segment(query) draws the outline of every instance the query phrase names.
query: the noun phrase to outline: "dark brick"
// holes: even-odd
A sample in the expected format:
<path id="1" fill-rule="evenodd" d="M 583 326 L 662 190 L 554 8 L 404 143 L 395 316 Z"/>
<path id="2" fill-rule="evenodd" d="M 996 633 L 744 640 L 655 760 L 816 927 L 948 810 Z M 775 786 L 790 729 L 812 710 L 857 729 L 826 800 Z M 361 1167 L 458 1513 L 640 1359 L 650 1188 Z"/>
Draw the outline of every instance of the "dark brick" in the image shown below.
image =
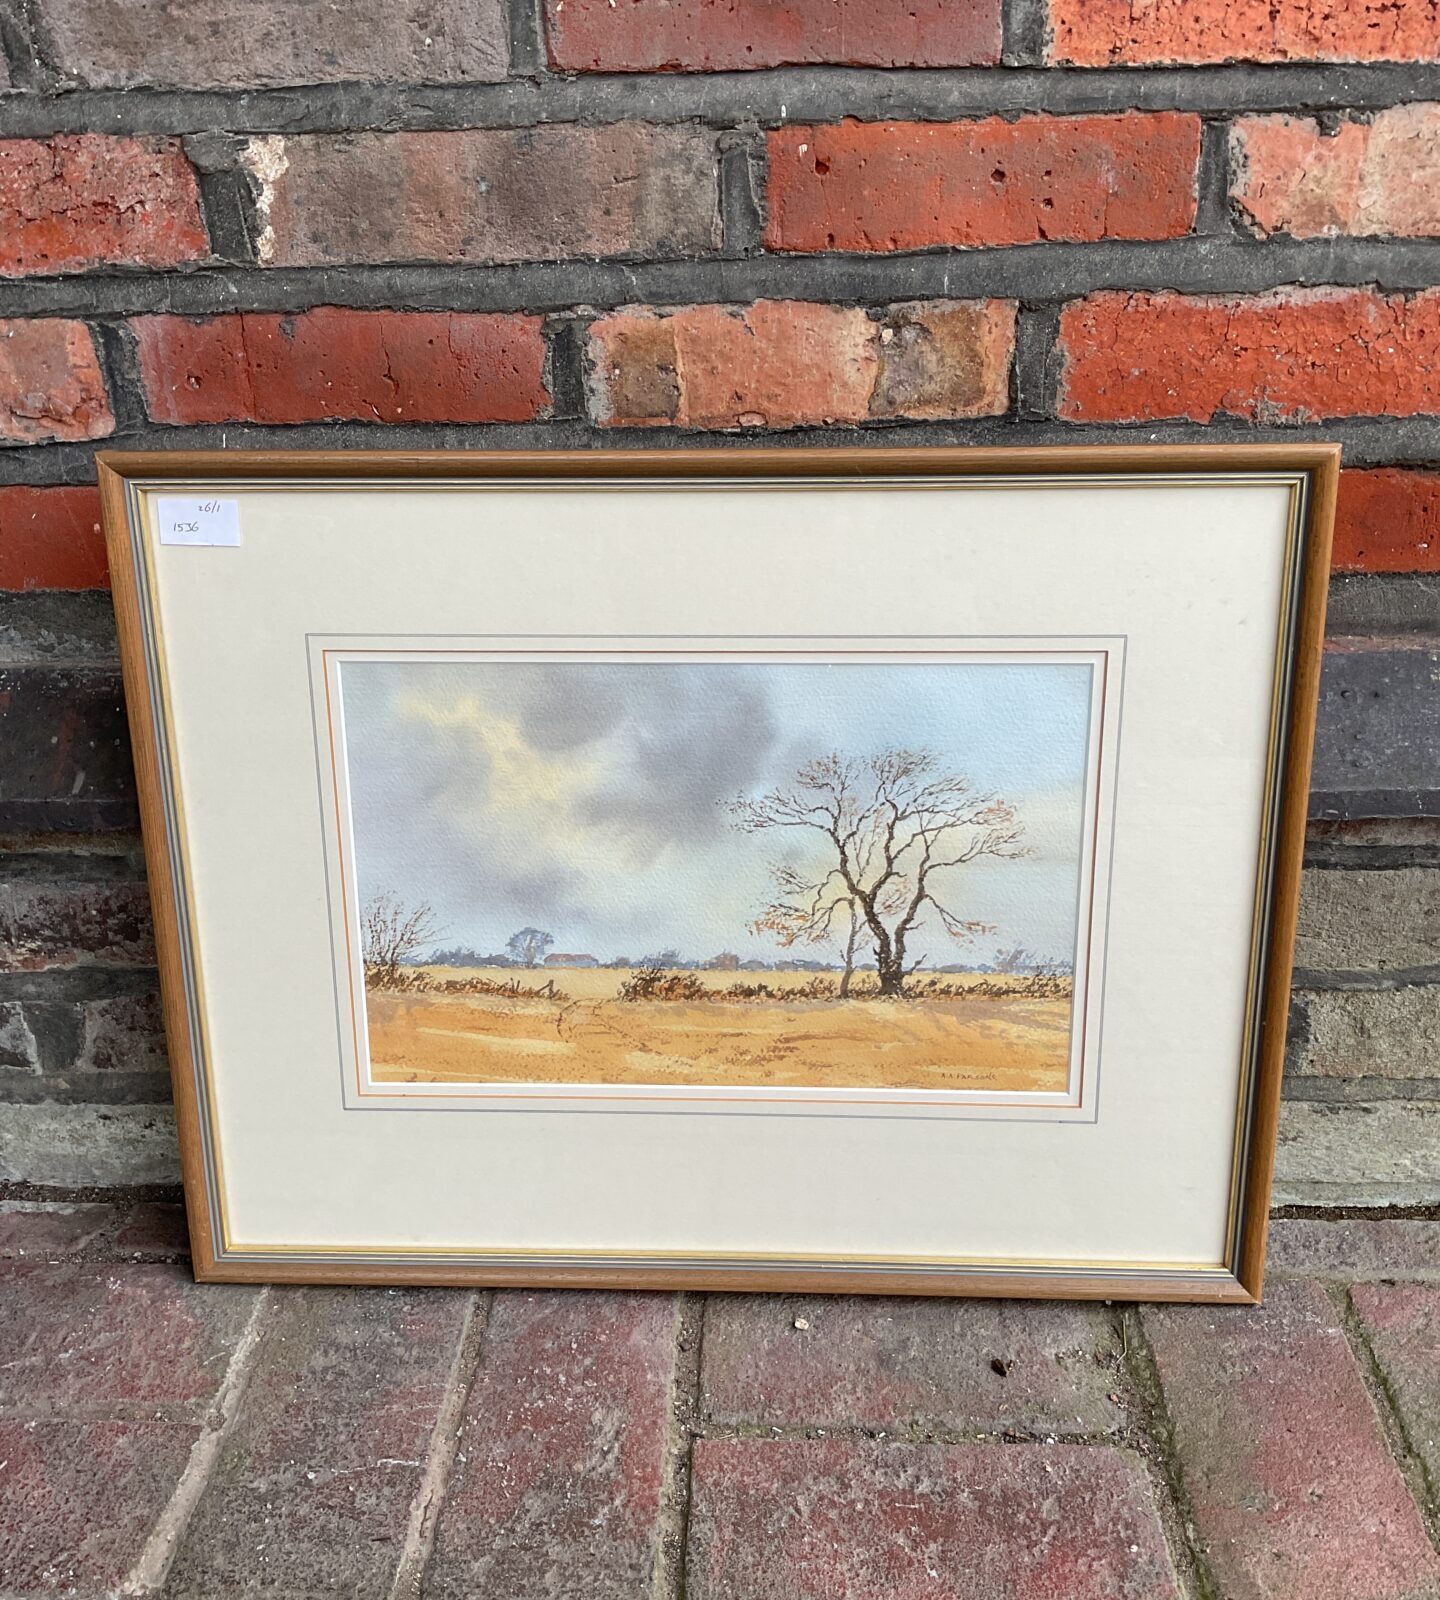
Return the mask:
<path id="1" fill-rule="evenodd" d="M 1123 1409 L 1108 1397 L 1116 1391 L 1119 1342 L 1112 1319 L 1099 1308 L 1033 1303 L 717 1296 L 707 1305 L 702 1382 L 706 1415 L 722 1422 L 898 1428 L 931 1426 L 953 1431 L 1104 1432 L 1122 1425 Z"/>
<path id="2" fill-rule="evenodd" d="M 0 883 L 0 971 L 33 971 L 54 967 L 95 964 L 153 966 L 155 957 L 148 894 L 144 884 L 90 883 Z"/>
<path id="3" fill-rule="evenodd" d="M 1276 1205 L 1367 1206 L 1440 1206 L 1440 1102 L 1429 1100 L 1392 1100 L 1347 1104 L 1330 1104 L 1291 1100 L 1281 1106 L 1273 1200 Z"/>
<path id="4" fill-rule="evenodd" d="M 1385 1448 L 1377 1418 L 1334 1308 L 1320 1286 L 1292 1280 L 1269 1285 L 1264 1306 L 1256 1309 L 1160 1308 L 1144 1312 L 1174 1426 L 1181 1463 L 1204 1551 L 1224 1593 L 1285 1600 L 1412 1600 L 1440 1589 L 1440 1564 L 1398 1469 Z"/>
<path id="5" fill-rule="evenodd" d="M 1403 1425 L 1406 1438 L 1423 1463 L 1431 1484 L 1440 1484 L 1440 1286 L 1413 1284 L 1365 1284 L 1354 1287 L 1352 1298 Z"/>
<path id="6" fill-rule="evenodd" d="M 180 1171 L 173 1110 L 170 1105 L 95 1104 L 42 1102 L 14 1104 L 0 1098 L 0 1182 L 30 1183 L 64 1188 L 178 1183 Z"/>
<path id="7" fill-rule="evenodd" d="M 1414 868 L 1368 871 L 1358 868 L 1347 870 L 1308 870 L 1304 871 L 1295 956 L 1296 965 L 1304 969 L 1381 971 L 1440 965 L 1440 868 Z"/>
<path id="8" fill-rule="evenodd" d="M 10 1072 L 39 1073 L 43 1068 L 42 1058 L 32 1018 L 20 1002 L 0 1002 L 0 1071 Z"/>
<path id="9" fill-rule="evenodd" d="M 1179 1593 L 1144 1465 L 1119 1449 L 1071 1445 L 896 1445 L 847 1440 L 701 1440 L 695 1446 L 686 1593 L 690 1600 L 793 1600 L 793 1596 L 882 1596 L 892 1600 L 925 1600 L 944 1595 L 987 1600 L 1174 1600 Z"/>
<path id="10" fill-rule="evenodd" d="M 541 1595 L 560 1600 L 628 1600 L 652 1592 L 676 1334 L 676 1303 L 666 1296 L 634 1294 L 507 1293 L 496 1296 L 488 1325 L 483 1366 L 469 1398 L 452 1487 L 441 1517 L 425 1590 L 430 1600 L 504 1600 Z"/>
<path id="11" fill-rule="evenodd" d="M 1312 777 L 1311 815 L 1321 817 L 1440 816 L 1440 697 L 1434 692 L 1440 669 L 1440 645 L 1431 639 L 1396 644 L 1332 640 L 1324 656 L 1319 717 Z"/>
<path id="12" fill-rule="evenodd" d="M 498 80 L 505 76 L 508 54 L 504 0 L 347 0 L 343 7 L 300 0 L 248 0 L 239 12 L 226 0 L 79 0 L 35 0 L 38 14 L 62 73 L 98 88 L 158 87 L 244 89 L 267 85 L 386 81 L 436 83 Z"/>
<path id="13" fill-rule="evenodd" d="M 473 1299 L 464 1293 L 420 1290 L 303 1289 L 277 1296 L 251 1370 L 243 1407 L 227 1439 L 171 1568 L 166 1595 L 201 1600 L 260 1592 L 382 1600 L 390 1591 L 414 1499 Z"/>
<path id="14" fill-rule="evenodd" d="M 228 1359 L 252 1313 L 258 1291 L 249 1287 L 195 1284 L 186 1270 L 162 1265 L 114 1268 L 76 1264 L 40 1265 L 26 1263 L 0 1270 L 0 1345 L 9 1353 L 0 1372 L 0 1409 L 78 1415 L 166 1417 L 173 1421 L 202 1420 L 224 1380 Z"/>
<path id="15" fill-rule="evenodd" d="M 113 667 L 117 654 L 116 631 L 112 598 L 103 588 L 83 591 L 33 588 L 24 592 L 0 592 L 0 663 L 8 666 L 37 665 L 73 666 L 80 664 Z M 3 518 L 3 493 L 0 493 L 0 518 Z"/>
<path id="16" fill-rule="evenodd" d="M 1288 1070 L 1299 1076 L 1420 1080 L 1440 1078 L 1440 985 L 1420 984 L 1380 990 L 1329 990 L 1297 991 L 1294 997 L 1296 1035 Z"/>
<path id="17" fill-rule="evenodd" d="M 714 136 L 696 127 L 619 124 L 591 127 L 560 125 L 532 129 L 304 136 L 286 139 L 261 254 L 267 265 L 298 266 L 387 261 L 504 262 L 600 257 L 666 257 L 710 254 L 718 245 L 718 160 Z"/>
<path id="18" fill-rule="evenodd" d="M 119 676 L 115 672 L 3 667 L 0 671 L 0 832 L 60 831 L 75 832 L 134 827 L 138 820 L 127 725 Z"/>
<path id="19" fill-rule="evenodd" d="M 167 1070 L 168 1056 L 158 993 L 92 1000 L 82 1005 L 82 1041 L 74 1065 L 78 1070 L 106 1072 L 150 1072 Z"/>
<path id="20" fill-rule="evenodd" d="M 117 1593 L 138 1562 L 154 1523 L 168 1503 L 201 1430 L 165 1422 L 0 1418 L 0 1591 L 14 1596 L 109 1596 Z"/>

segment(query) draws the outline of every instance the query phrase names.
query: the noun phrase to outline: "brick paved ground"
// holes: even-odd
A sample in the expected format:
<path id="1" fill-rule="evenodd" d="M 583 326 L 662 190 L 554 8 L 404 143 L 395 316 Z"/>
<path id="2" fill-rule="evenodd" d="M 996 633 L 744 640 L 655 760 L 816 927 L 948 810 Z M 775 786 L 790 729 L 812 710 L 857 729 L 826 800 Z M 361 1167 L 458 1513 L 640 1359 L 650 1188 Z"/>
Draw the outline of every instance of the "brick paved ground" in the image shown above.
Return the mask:
<path id="1" fill-rule="evenodd" d="M 6 1202 L 0 1217 L 0 1596 L 141 1595 L 569 1600 L 793 1600 L 797 1597 L 995 1600 L 1420 1600 L 1440 1593 L 1440 1222 L 1402 1220 L 1277 1223 L 1267 1304 L 1260 1310 L 763 1297 L 259 1289 L 194 1285 L 185 1266 L 178 1209 L 163 1205 L 42 1207 Z"/>

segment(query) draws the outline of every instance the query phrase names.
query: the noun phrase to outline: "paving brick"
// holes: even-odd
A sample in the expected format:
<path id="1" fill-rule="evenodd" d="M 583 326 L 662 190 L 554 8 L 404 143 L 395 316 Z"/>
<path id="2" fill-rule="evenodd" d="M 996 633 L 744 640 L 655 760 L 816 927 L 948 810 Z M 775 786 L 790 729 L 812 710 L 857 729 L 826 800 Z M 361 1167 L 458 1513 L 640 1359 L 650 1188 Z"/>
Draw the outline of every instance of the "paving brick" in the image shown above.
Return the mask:
<path id="1" fill-rule="evenodd" d="M 155 958 L 148 892 L 144 884 L 103 882 L 57 883 L 19 881 L 0 884 L 0 971 L 31 971 L 79 965 L 153 966 Z"/>
<path id="2" fill-rule="evenodd" d="M 258 1291 L 249 1287 L 196 1284 L 185 1269 L 163 1265 L 98 1266 L 69 1263 L 50 1265 L 22 1263 L 0 1269 L 0 1344 L 8 1354 L 0 1373 L 0 1410 L 63 1415 L 137 1416 L 199 1422 L 217 1395 L 232 1351 L 253 1312 Z"/>
<path id="3" fill-rule="evenodd" d="M 1176 113 L 1127 113 L 1117 116 L 993 118 L 951 123 L 843 122 L 820 126 L 788 125 L 767 134 L 768 165 L 766 245 L 775 251 L 885 251 L 1011 245 L 1049 240 L 1164 239 L 1189 233 L 1195 217 L 1200 125 L 1198 117 Z"/>
<path id="4" fill-rule="evenodd" d="M 1286 1070 L 1296 1075 L 1333 1078 L 1434 1079 L 1440 1076 L 1440 985 L 1426 984 L 1381 991 L 1297 991 L 1292 1001 L 1292 1040 Z"/>
<path id="5" fill-rule="evenodd" d="M 1440 104 L 1414 104 L 1385 109 L 1368 121 L 1347 120 L 1325 130 L 1313 119 L 1288 115 L 1242 118 L 1231 132 L 1231 195 L 1255 230 L 1306 238 L 1338 234 L 1423 237 L 1440 233 Z"/>
<path id="6" fill-rule="evenodd" d="M 32 0 L 57 65 L 66 76 L 97 88 L 167 87 L 220 89 L 331 82 L 457 83 L 503 79 L 509 58 L 504 0 L 346 0 L 345 6 L 317 5 L 305 0 L 247 0 L 240 12 L 226 0 L 185 0 L 180 6 L 163 0 Z"/>
<path id="7" fill-rule="evenodd" d="M 501 262 L 599 257 L 686 257 L 711 253 L 719 243 L 717 152 L 713 135 L 692 125 L 660 126 L 623 123 L 592 127 L 565 125 L 530 129 L 287 137 L 269 154 L 276 175 L 262 254 L 268 265 L 294 266 L 393 261 Z"/>
<path id="8" fill-rule="evenodd" d="M 1346 470 L 1341 475 L 1334 538 L 1334 571 L 1363 573 L 1440 572 L 1440 474 L 1385 468 L 1370 470 Z"/>
<path id="9" fill-rule="evenodd" d="M 1124 1415 L 1116 1394 L 1119 1342 L 1111 1316 L 1099 1308 L 1061 1304 L 739 1296 L 716 1296 L 706 1306 L 702 1381 L 704 1414 L 718 1422 L 840 1426 L 1057 1433 L 1099 1433 L 1119 1427 Z"/>
<path id="10" fill-rule="evenodd" d="M 850 1440 L 700 1440 L 695 1446 L 686 1593 L 690 1600 L 793 1600 L 793 1596 L 885 1596 L 889 1600 L 928 1600 L 946 1594 L 971 1600 L 1157 1600 L 1179 1594 L 1143 1463 L 1116 1449 L 1070 1445 L 897 1445 Z"/>
<path id="11" fill-rule="evenodd" d="M 1319 1285 L 1291 1280 L 1270 1285 L 1263 1308 L 1250 1309 L 1158 1308 L 1143 1312 L 1171 1416 L 1196 1528 L 1221 1592 L 1278 1600 L 1414 1600 L 1440 1591 L 1440 1564 L 1400 1472 L 1385 1448 L 1379 1423 L 1334 1307 Z"/>
<path id="12" fill-rule="evenodd" d="M 139 1256 L 161 1256 L 169 1258 L 186 1258 L 191 1254 L 185 1209 L 181 1204 L 161 1202 L 146 1202 L 138 1205 L 122 1219 L 110 1242 L 117 1252 Z"/>
<path id="13" fill-rule="evenodd" d="M 0 590 L 58 589 L 79 590 L 108 587 L 108 571 L 100 522 L 98 490 L 89 485 L 38 488 L 22 485 L 0 486 Z"/>
<path id="14" fill-rule="evenodd" d="M 483 1364 L 469 1398 L 451 1488 L 439 1522 L 435 1553 L 425 1581 L 428 1600 L 543 1596 L 625 1600 L 650 1593 L 657 1547 L 676 1335 L 676 1308 L 670 1297 L 643 1294 L 509 1293 L 496 1296 L 487 1328 Z"/>
<path id="15" fill-rule="evenodd" d="M 226 1439 L 171 1568 L 165 1594 L 202 1600 L 239 1594 L 343 1595 L 354 1600 L 388 1596 L 435 1425 L 446 1396 L 472 1297 L 459 1291 L 306 1289 L 276 1295 L 252 1365 L 241 1412 Z"/>
<path id="16" fill-rule="evenodd" d="M 17 1104 L 0 1102 L 0 1181 L 63 1187 L 150 1185 L 178 1183 L 180 1172 L 173 1109 L 168 1105 L 99 1105 L 50 1103 Z"/>
<path id="17" fill-rule="evenodd" d="M 105 1204 L 9 1201 L 0 1201 L 0 1257 L 19 1260 L 40 1259 L 73 1254 L 101 1236 L 115 1220 L 114 1208 Z"/>
<path id="18" fill-rule="evenodd" d="M 0 139 L 0 276 L 50 275 L 112 265 L 164 269 L 208 257 L 209 243 L 201 214 L 198 181 L 178 139 L 111 137 L 85 133 L 44 140 Z"/>
<path id="19" fill-rule="evenodd" d="M 588 333 L 588 381 L 590 412 L 601 424 L 719 428 L 783 428 L 885 417 L 961 417 L 1002 414 L 1008 407 L 1015 318 L 1013 303 L 929 301 L 897 304 L 871 314 L 860 308 L 785 301 L 759 301 L 744 307 L 705 305 L 667 311 L 632 306 L 595 320 Z"/>
<path id="20" fill-rule="evenodd" d="M 1440 1206 L 1440 1101 L 1386 1101 L 1358 1104 L 1333 1104 L 1291 1101 L 1282 1104 L 1272 1202 L 1276 1205 L 1350 1206 Z"/>
<path id="21" fill-rule="evenodd" d="M 285 424 L 334 419 L 395 423 L 531 421 L 540 416 L 550 401 L 544 378 L 545 348 L 540 317 L 518 315 L 414 312 L 368 312 L 322 307 L 296 315 L 230 314 L 204 320 L 164 315 L 132 321 L 148 411 L 157 422 L 185 425 L 235 420 Z"/>
<path id="22" fill-rule="evenodd" d="M 133 828 L 138 822 L 128 728 L 119 673 L 113 670 L 46 667 L 0 668 L 0 832 L 92 832 L 112 828 Z"/>
<path id="23" fill-rule="evenodd" d="M 1348 1280 L 1384 1278 L 1440 1278 L 1440 1222 L 1381 1218 L 1373 1220 L 1322 1221 L 1306 1219 L 1278 1219 L 1271 1222 L 1267 1255 L 1267 1274 L 1310 1275 Z"/>
<path id="24" fill-rule="evenodd" d="M 1382 971 L 1440 964 L 1440 868 L 1403 868 L 1384 871 L 1307 869 L 1303 874 L 1295 960 L 1298 967 L 1313 969 Z"/>
<path id="25" fill-rule="evenodd" d="M 1406 1440 L 1423 1463 L 1432 1486 L 1440 1482 L 1440 1286 L 1416 1284 L 1360 1284 L 1352 1290 L 1352 1302 L 1363 1323 L 1372 1350 L 1384 1374 L 1387 1390 L 1400 1417 Z"/>
<path id="26" fill-rule="evenodd" d="M 1440 291 L 1390 297 L 1369 289 L 1287 288 L 1257 296 L 1214 296 L 1106 291 L 1066 306 L 1060 316 L 1060 414 L 1068 420 L 1131 422 L 1181 417 L 1209 423 L 1219 413 L 1268 424 L 1368 415 L 1406 416 L 1440 411 Z"/>
<path id="27" fill-rule="evenodd" d="M 139 1560 L 154 1522 L 167 1505 L 201 1430 L 197 1427 L 155 1422 L 0 1419 L 0 1590 L 8 1596 L 109 1596 L 117 1593 Z"/>
<path id="28" fill-rule="evenodd" d="M 730 71 L 809 63 L 830 63 L 885 67 L 935 67 L 996 64 L 1001 48 L 1001 0 L 970 0 L 962 6 L 940 0 L 791 0 L 783 7 L 764 0 L 738 0 L 721 7 L 704 0 L 659 0 L 616 6 L 605 0 L 545 0 L 545 28 L 551 65 L 564 71 Z"/>
<path id="29" fill-rule="evenodd" d="M 114 417 L 90 332 L 83 323 L 58 319 L 0 320 L 0 439 L 20 443 L 85 440 L 105 437 L 114 431 Z"/>
<path id="30" fill-rule="evenodd" d="M 1246 61 L 1433 61 L 1440 57 L 1440 30 L 1433 0 L 1396 4 L 1389 0 L 1219 0 L 1082 0 L 1048 0 L 1050 61 L 1090 66 Z"/>

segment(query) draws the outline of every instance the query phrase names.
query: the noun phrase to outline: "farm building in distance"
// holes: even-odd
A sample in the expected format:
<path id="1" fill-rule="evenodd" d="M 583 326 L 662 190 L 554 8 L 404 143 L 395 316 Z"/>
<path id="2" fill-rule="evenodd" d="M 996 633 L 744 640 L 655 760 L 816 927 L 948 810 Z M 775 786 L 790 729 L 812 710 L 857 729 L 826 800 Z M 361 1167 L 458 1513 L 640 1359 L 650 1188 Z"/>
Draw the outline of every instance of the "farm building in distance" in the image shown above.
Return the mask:
<path id="1" fill-rule="evenodd" d="M 595 956 L 584 953 L 565 953 L 557 952 L 546 956 L 543 963 L 545 967 L 558 968 L 597 968 L 600 964 Z"/>

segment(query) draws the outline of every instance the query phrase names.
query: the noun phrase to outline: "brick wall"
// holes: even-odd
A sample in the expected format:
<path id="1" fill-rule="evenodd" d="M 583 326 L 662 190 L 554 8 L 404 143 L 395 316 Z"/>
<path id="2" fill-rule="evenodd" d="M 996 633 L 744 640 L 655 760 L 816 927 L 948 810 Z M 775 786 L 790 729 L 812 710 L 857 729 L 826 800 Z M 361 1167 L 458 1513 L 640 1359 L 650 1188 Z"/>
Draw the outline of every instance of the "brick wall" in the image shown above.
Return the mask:
<path id="1" fill-rule="evenodd" d="M 660 446 L 680 442 L 1040 443 L 1121 440 L 1341 439 L 1346 448 L 1279 1198 L 1296 1203 L 1440 1201 L 1440 35 L 1438 0 L 896 0 L 357 0 L 14 0 L 0 4 L 0 952 L 0 1182 L 169 1183 L 175 1173 L 134 804 L 92 477 L 97 446 Z"/>

